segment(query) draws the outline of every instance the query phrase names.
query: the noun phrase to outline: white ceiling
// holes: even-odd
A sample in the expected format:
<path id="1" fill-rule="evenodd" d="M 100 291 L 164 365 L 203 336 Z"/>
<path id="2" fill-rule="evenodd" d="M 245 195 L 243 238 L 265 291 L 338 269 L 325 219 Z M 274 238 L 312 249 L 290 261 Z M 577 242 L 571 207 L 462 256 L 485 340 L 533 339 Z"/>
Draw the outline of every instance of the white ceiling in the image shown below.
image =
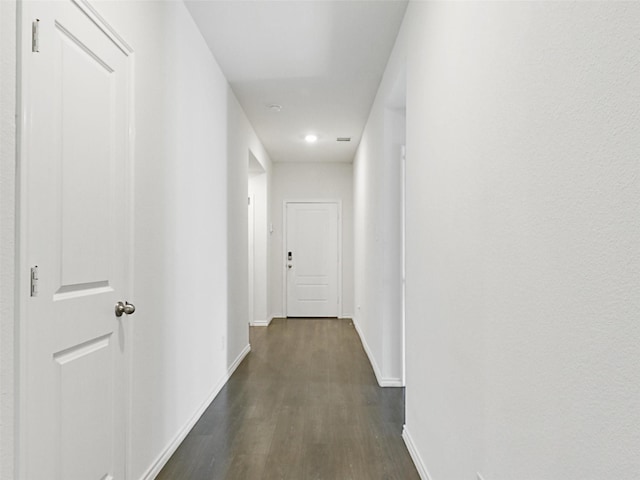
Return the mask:
<path id="1" fill-rule="evenodd" d="M 406 0 L 252 0 L 187 0 L 186 4 L 261 140 L 273 161 L 318 161 L 351 162 L 353 158 L 407 5 Z M 308 144 L 303 140 L 307 133 L 315 133 L 320 138 L 316 144 Z M 278 112 L 268 109 L 271 104 L 282 105 L 282 110 Z M 336 137 L 352 137 L 351 142 L 337 142 Z"/>

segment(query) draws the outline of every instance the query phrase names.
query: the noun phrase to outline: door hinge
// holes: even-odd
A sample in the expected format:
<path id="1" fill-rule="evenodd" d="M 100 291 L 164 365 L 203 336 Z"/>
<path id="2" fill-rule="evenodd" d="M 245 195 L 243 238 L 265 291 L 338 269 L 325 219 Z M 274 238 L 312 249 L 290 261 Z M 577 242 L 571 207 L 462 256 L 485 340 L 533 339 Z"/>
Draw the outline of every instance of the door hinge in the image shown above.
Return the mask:
<path id="1" fill-rule="evenodd" d="M 38 294 L 38 266 L 36 265 L 30 269 L 30 296 L 35 298 Z"/>
<path id="2" fill-rule="evenodd" d="M 37 53 L 39 52 L 39 19 L 36 19 L 36 20 L 32 22 L 32 52 Z"/>

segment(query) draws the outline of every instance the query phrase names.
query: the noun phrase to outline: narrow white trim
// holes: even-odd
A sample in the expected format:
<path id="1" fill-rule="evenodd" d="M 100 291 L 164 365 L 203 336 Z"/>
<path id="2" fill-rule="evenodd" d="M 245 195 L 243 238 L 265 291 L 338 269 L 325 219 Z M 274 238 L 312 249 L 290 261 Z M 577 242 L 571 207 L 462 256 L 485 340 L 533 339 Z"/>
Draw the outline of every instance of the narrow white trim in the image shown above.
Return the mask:
<path id="1" fill-rule="evenodd" d="M 403 387 L 404 385 L 401 378 L 391 377 L 384 377 L 378 381 L 379 385 L 382 387 Z"/>
<path id="2" fill-rule="evenodd" d="M 0 33 L 0 54 L 10 67 L 2 72 L 0 82 L 0 103 L 3 109 L 0 115 L 0 130 L 13 133 L 0 148 L 0 174 L 3 178 L 0 196 L 0 223 L 2 230 L 0 241 L 0 266 L 3 286 L 0 295 L 0 322 L 3 337 L 0 341 L 2 369 L 0 380 L 2 387 L 2 409 L 0 416 L 3 433 L 0 439 L 0 444 L 3 451 L 0 471 L 8 478 L 21 478 L 19 469 L 20 439 L 19 433 L 20 423 L 20 404 L 19 400 L 21 372 L 20 354 L 21 350 L 19 318 L 21 310 L 20 301 L 21 283 L 26 274 L 20 275 L 23 265 L 20 254 L 21 211 L 20 207 L 21 189 L 20 175 L 21 165 L 20 149 L 21 141 L 21 118 L 14 116 L 21 111 L 21 81 L 20 81 L 22 37 L 21 2 L 5 2 L 0 7 L 0 14 L 10 22 L 7 28 Z M 8 161 L 11 156 L 14 161 Z"/>
<path id="3" fill-rule="evenodd" d="M 286 318 L 282 315 L 278 314 L 279 315 L 272 315 L 265 320 L 258 320 L 251 324 L 251 326 L 255 326 L 259 327 L 264 326 L 266 327 L 270 325 L 272 321 L 276 318 Z"/>
<path id="4" fill-rule="evenodd" d="M 426 467 L 417 449 L 410 433 L 406 425 L 404 425 L 402 435 L 404 441 L 410 455 L 422 480 L 431 480 L 431 476 L 430 476 Z"/>
<path id="5" fill-rule="evenodd" d="M 250 192 L 248 194 L 248 257 L 248 309 L 249 325 L 256 325 L 263 321 L 255 319 L 255 296 L 256 298 L 255 287 L 256 282 L 255 280 L 256 274 L 255 267 L 256 263 L 255 258 L 256 227 L 255 212 L 255 195 Z M 249 163 L 252 153 L 249 151 L 250 156 Z"/>
<path id="6" fill-rule="evenodd" d="M 270 324 L 273 318 L 274 317 L 271 317 L 265 320 L 254 320 L 251 324 L 251 326 L 260 327 L 268 327 Z"/>
<path id="7" fill-rule="evenodd" d="M 141 480 L 154 480 L 159 473 L 203 414 L 219 393 L 240 364 L 250 351 L 252 347 L 248 344 L 229 367 L 227 373 L 216 386 L 197 410 L 194 414 L 178 432 L 174 438 L 161 453 L 141 477 Z"/>
<path id="8" fill-rule="evenodd" d="M 384 377 L 381 372 L 378 366 L 374 356 L 366 341 L 366 339 L 361 330 L 356 318 L 353 318 L 353 323 L 362 343 L 364 350 L 368 357 L 378 383 L 380 387 L 400 387 L 404 386 L 401 378 L 393 377 Z"/>
<path id="9" fill-rule="evenodd" d="M 356 331 L 360 337 L 361 343 L 368 357 L 379 385 L 380 385 L 382 376 L 374 356 L 371 351 L 369 347 L 365 337 L 362 331 L 356 318 L 354 318 L 353 321 Z"/>
<path id="10" fill-rule="evenodd" d="M 135 108 L 136 102 L 135 85 L 136 65 L 137 61 L 135 53 L 132 49 L 128 57 L 129 65 L 127 70 L 128 80 L 128 107 L 129 116 L 128 120 L 129 144 L 128 173 L 124 176 L 127 182 L 126 189 L 128 216 L 128 222 L 127 229 L 128 233 L 127 256 L 128 265 L 135 266 L 135 223 L 136 219 L 135 208 L 136 134 L 135 126 L 136 114 Z M 125 434 L 126 453 L 125 462 L 125 469 L 127 478 L 132 478 L 133 459 L 133 445 L 132 441 L 133 435 L 133 396 L 129 393 L 133 391 L 133 360 L 135 351 L 134 342 L 130 342 L 130 347 L 127 352 L 124 381 L 127 389 L 127 402 L 126 413 L 128 427 Z M 129 298 L 135 299 L 135 271 L 131 266 L 128 270 L 127 286 Z M 134 338 L 134 328 L 132 322 L 128 322 L 126 335 L 130 338 Z"/>
<path id="11" fill-rule="evenodd" d="M 401 148 L 401 246 L 402 258 L 401 262 L 402 270 L 402 292 L 401 296 L 402 312 L 402 320 L 401 324 L 402 336 L 402 383 L 406 386 L 406 145 L 402 145 Z M 405 114 L 405 144 L 406 142 L 406 112 Z M 406 64 L 404 69 L 405 83 L 406 81 Z"/>
<path id="12" fill-rule="evenodd" d="M 247 344 L 229 367 L 227 373 L 226 378 L 222 381 L 220 383 L 218 391 L 219 392 L 229 379 L 244 359 L 251 351 L 251 345 Z"/>
<path id="13" fill-rule="evenodd" d="M 129 56 L 133 52 L 132 48 L 98 12 L 88 0 L 70 0 L 106 35 L 125 55 Z"/>
<path id="14" fill-rule="evenodd" d="M 27 227 L 26 214 L 28 205 L 27 186 L 29 143 L 26 133 L 29 129 L 31 97 L 30 90 L 27 86 L 31 73 L 29 68 L 28 53 L 30 40 L 29 29 L 25 24 L 30 17 L 34 5 L 25 5 L 25 2 L 17 2 L 17 76 L 16 81 L 18 118 L 16 122 L 17 151 L 16 156 L 16 229 L 18 237 L 16 241 L 16 263 L 15 268 L 17 301 L 15 314 L 18 341 L 15 350 L 16 371 L 17 377 L 14 382 L 17 387 L 16 395 L 15 416 L 14 453 L 16 457 L 14 464 L 16 478 L 22 477 L 27 470 L 27 454 L 28 450 L 25 419 L 27 374 L 26 358 L 27 344 L 27 299 L 29 294 L 24 269 L 27 264 Z"/>

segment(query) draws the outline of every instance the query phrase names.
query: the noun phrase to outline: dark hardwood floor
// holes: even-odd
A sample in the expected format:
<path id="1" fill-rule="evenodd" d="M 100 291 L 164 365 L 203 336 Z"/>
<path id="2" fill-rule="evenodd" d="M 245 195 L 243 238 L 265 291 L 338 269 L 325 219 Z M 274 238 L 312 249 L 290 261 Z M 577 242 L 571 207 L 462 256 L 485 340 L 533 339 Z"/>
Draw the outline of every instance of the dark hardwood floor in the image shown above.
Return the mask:
<path id="1" fill-rule="evenodd" d="M 379 388 L 351 320 L 330 319 L 275 319 L 268 328 L 251 328 L 250 337 L 252 351 L 242 363 L 158 476 L 159 480 L 209 480 L 213 479 L 238 480 L 335 480 L 420 479 L 401 437 L 404 420 L 404 388 Z"/>

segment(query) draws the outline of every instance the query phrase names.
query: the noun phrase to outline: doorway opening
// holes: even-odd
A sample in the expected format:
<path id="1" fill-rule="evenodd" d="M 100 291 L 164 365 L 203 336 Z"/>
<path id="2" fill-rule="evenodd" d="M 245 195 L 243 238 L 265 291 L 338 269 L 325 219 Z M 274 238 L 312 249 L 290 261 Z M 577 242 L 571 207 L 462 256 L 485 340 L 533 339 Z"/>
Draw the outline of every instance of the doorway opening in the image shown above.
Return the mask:
<path id="1" fill-rule="evenodd" d="M 247 218 L 248 222 L 248 323 L 253 326 L 268 326 L 267 301 L 267 244 L 268 240 L 267 217 L 267 172 L 250 150 L 248 156 L 248 196 L 247 200 L 248 214 Z"/>
<path id="2" fill-rule="evenodd" d="M 399 315 L 399 321 L 391 320 L 394 325 L 389 325 L 388 334 L 385 340 L 389 342 L 389 350 L 400 353 L 392 358 L 390 362 L 390 367 L 399 374 L 399 382 L 402 386 L 406 385 L 406 356 L 405 352 L 406 334 L 405 301 L 406 279 L 406 263 L 405 240 L 406 218 L 405 191 L 407 166 L 406 157 L 406 70 L 402 69 L 398 75 L 387 99 L 385 111 L 385 154 L 388 158 L 391 198 L 388 199 L 393 211 L 389 221 L 391 244 L 396 246 L 397 250 L 393 258 L 394 264 L 389 266 L 391 276 L 390 297 L 394 306 L 394 316 Z"/>

